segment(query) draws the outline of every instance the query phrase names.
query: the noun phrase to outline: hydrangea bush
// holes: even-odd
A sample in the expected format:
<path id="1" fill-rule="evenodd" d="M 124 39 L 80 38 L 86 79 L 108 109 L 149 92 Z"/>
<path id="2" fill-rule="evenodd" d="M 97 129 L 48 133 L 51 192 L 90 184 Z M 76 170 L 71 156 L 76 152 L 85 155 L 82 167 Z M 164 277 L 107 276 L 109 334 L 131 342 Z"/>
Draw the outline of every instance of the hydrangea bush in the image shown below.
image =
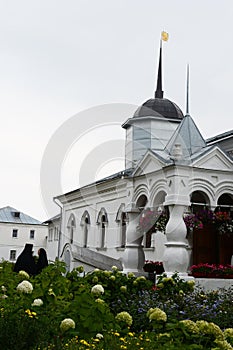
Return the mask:
<path id="1" fill-rule="evenodd" d="M 43 270 L 41 274 L 27 280 L 25 274 L 13 272 L 12 264 L 5 262 L 0 263 L 0 348 L 6 350 L 10 349 L 47 350 L 117 349 L 142 350 L 153 349 L 231 349 L 233 344 L 233 316 L 232 289 L 206 293 L 193 285 L 192 281 L 187 282 L 183 280 L 176 274 L 170 277 L 164 274 L 160 276 L 156 287 L 143 276 L 135 276 L 131 273 L 125 275 L 115 267 L 108 271 L 101 271 L 97 269 L 83 276 L 83 267 L 81 266 L 66 274 L 64 263 L 57 261 Z"/>

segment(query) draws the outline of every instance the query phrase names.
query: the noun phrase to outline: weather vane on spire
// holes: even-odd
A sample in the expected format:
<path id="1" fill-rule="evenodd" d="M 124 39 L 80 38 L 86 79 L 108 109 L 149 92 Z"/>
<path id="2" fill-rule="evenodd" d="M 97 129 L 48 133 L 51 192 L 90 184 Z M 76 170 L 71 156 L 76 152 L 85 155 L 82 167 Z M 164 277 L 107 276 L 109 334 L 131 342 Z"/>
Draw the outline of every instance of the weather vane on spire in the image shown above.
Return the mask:
<path id="1" fill-rule="evenodd" d="M 164 41 L 168 41 L 169 37 L 169 34 L 167 32 L 163 31 L 161 33 L 161 40 Z"/>
<path id="2" fill-rule="evenodd" d="M 168 41 L 169 36 L 167 32 L 163 31 L 161 32 L 160 49 L 159 64 L 158 68 L 157 85 L 155 93 L 155 98 L 163 98 L 162 81 L 162 41 Z"/>

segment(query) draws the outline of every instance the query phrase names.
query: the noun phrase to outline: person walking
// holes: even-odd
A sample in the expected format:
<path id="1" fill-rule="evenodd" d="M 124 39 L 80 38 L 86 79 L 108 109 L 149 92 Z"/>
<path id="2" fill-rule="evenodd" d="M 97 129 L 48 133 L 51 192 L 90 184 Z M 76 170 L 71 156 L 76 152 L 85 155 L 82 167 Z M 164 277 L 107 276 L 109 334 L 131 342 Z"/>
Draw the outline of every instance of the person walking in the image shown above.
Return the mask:
<path id="1" fill-rule="evenodd" d="M 13 270 L 15 271 L 13 272 L 18 272 L 22 270 L 26 272 L 30 275 L 35 275 L 36 271 L 36 267 L 33 255 L 33 244 L 30 244 L 26 243 L 24 248 L 20 255 L 19 255 L 17 259 Z"/>
<path id="2" fill-rule="evenodd" d="M 36 274 L 39 274 L 43 269 L 44 268 L 48 266 L 48 263 L 47 254 L 44 248 L 40 248 L 38 251 L 38 256 L 39 256 L 36 266 Z"/>

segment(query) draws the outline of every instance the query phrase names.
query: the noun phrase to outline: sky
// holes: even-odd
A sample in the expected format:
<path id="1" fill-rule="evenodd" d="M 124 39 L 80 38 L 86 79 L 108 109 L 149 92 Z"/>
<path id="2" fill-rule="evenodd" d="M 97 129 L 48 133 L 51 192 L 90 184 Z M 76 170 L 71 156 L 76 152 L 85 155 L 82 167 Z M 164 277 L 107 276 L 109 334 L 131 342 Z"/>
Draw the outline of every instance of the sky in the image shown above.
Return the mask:
<path id="1" fill-rule="evenodd" d="M 169 41 L 163 44 L 163 84 L 164 96 L 174 102 L 185 112 L 186 64 L 190 64 L 190 113 L 205 139 L 232 129 L 233 37 L 233 4 L 231 0 L 169 0 L 165 1 L 149 0 L 6 0 L 0 0 L 0 137 L 1 153 L 0 207 L 11 206 L 39 220 L 43 221 L 60 211 L 51 198 L 74 189 L 87 182 L 124 168 L 124 131 L 121 126 L 143 102 L 153 97 L 156 81 L 160 36 L 162 29 L 169 33 Z M 105 156 L 96 162 L 95 151 L 98 147 Z M 58 176 L 59 186 L 50 186 L 54 176 Z M 60 167 L 52 166 L 59 157 Z"/>

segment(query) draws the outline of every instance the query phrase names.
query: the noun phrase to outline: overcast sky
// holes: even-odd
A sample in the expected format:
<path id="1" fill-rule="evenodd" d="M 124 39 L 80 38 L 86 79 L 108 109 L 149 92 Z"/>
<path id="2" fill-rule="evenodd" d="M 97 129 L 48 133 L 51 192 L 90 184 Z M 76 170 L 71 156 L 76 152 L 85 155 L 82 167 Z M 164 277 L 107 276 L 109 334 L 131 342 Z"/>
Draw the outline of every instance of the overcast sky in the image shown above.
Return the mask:
<path id="1" fill-rule="evenodd" d="M 99 0 L 0 0 L 0 114 L 1 122 L 0 133 L 1 153 L 0 207 L 10 205 L 40 220 L 45 220 L 50 215 L 41 197 L 40 173 L 41 162 L 49 142 L 58 128 L 62 127 L 71 117 L 91 107 L 107 104 L 115 104 L 140 105 L 154 95 L 157 68 L 160 34 L 163 29 L 169 33 L 169 41 L 163 45 L 163 88 L 165 97 L 176 103 L 185 111 L 185 87 L 186 63 L 190 63 L 190 113 L 205 138 L 207 138 L 232 129 L 233 35 L 233 2 L 224 0 Z M 75 189 L 79 163 L 74 150 L 77 145 L 73 144 L 61 170 L 64 182 L 63 191 Z M 113 132 L 119 139 L 125 136 L 120 126 L 129 116 L 123 114 L 119 116 L 119 126 L 113 126 Z M 92 143 L 97 136 L 97 143 L 108 141 L 110 128 L 99 135 L 92 133 Z M 94 174 L 105 176 L 104 166 Z M 122 150 L 119 146 L 119 162 L 123 159 Z M 85 147 L 85 137 L 79 147 Z M 86 122 L 80 116 L 80 125 Z"/>

